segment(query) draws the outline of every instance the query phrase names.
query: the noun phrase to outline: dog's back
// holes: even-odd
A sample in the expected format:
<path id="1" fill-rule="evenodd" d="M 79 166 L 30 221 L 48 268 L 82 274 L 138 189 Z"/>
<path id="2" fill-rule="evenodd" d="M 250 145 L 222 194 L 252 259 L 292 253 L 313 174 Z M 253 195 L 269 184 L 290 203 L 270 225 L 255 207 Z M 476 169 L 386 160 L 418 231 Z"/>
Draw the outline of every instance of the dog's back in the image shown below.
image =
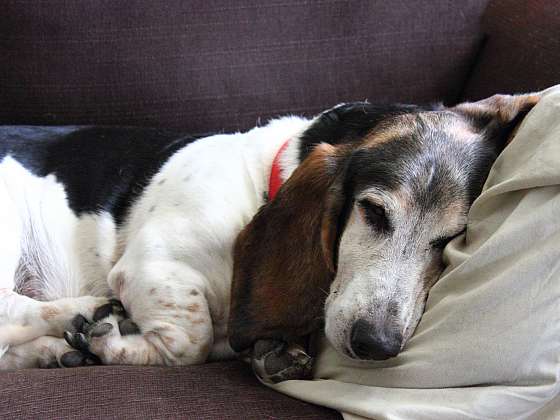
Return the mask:
<path id="1" fill-rule="evenodd" d="M 4 237 L 2 248 L 3 261 L 0 280 L 8 283 L 14 278 L 16 291 L 39 300 L 52 300 L 63 297 L 74 297 L 85 293 L 94 295 L 107 294 L 106 276 L 110 268 L 116 243 L 116 226 L 122 224 L 131 205 L 152 177 L 170 156 L 194 139 L 172 132 L 153 129 L 98 127 L 50 127 L 2 126 L 0 130 L 0 223 Z"/>

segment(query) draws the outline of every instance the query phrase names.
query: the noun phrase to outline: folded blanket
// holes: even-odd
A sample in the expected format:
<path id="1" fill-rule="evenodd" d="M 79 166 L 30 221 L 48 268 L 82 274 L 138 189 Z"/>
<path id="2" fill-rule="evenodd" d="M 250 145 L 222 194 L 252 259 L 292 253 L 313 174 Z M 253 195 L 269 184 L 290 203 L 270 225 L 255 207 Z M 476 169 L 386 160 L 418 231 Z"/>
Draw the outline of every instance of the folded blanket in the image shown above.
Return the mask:
<path id="1" fill-rule="evenodd" d="M 517 418 L 560 418 L 560 251 L 560 86 L 548 90 L 522 123 L 515 137 L 495 163 L 481 195 L 471 208 L 466 235 L 456 238 L 446 248 L 444 257 L 448 266 L 440 280 L 431 290 L 424 315 L 415 334 L 397 358 L 379 362 L 350 361 L 337 354 L 326 341 L 316 363 L 316 381 L 290 381 L 273 386 L 278 390 L 294 397 L 340 410 L 346 418 L 406 419 Z"/>

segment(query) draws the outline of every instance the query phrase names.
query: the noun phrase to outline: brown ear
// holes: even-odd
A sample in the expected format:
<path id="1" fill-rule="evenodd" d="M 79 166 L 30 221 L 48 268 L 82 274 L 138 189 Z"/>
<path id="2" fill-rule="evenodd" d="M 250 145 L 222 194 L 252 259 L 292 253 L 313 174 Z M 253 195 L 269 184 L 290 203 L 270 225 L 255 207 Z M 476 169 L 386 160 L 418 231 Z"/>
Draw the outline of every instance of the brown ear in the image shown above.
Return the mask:
<path id="1" fill-rule="evenodd" d="M 336 250 L 340 225 L 338 219 L 343 206 L 342 187 L 337 185 L 342 177 L 336 147 L 321 143 L 300 165 L 281 188 L 274 200 L 264 205 L 238 236 L 234 249 L 234 268 L 229 325 L 230 344 L 234 350 L 241 351 L 249 347 L 258 339 L 272 338 L 287 341 L 308 334 L 320 325 L 324 302 L 334 275 L 336 264 Z"/>
<path id="2" fill-rule="evenodd" d="M 529 93 L 531 94 L 513 95 L 506 95 L 498 94 L 476 102 L 470 102 L 459 104 L 451 109 L 466 116 L 478 127 L 486 131 L 492 139 L 505 140 L 508 136 L 532 108 L 537 104 L 541 97 L 541 93 Z"/>

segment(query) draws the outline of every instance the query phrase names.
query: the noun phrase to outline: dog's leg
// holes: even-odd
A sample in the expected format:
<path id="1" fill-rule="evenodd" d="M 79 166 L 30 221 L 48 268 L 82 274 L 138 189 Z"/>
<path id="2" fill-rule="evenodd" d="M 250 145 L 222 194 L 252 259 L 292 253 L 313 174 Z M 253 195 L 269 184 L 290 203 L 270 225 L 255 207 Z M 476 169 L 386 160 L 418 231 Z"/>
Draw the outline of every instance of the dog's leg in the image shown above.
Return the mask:
<path id="1" fill-rule="evenodd" d="M 81 313 L 91 318 L 95 310 L 100 306 L 106 304 L 109 300 L 103 297 L 84 296 L 75 298 L 66 298 L 45 302 L 36 300 L 19 294 L 10 289 L 0 289 L 0 348 L 7 346 L 14 346 L 38 337 L 49 335 L 62 338 L 64 330 L 73 329 L 72 320 L 77 314 Z"/>
<path id="2" fill-rule="evenodd" d="M 131 319 L 116 315 L 112 307 L 102 307 L 95 313 L 93 326 L 85 324 L 81 332 L 64 334 L 68 342 L 75 348 L 86 353 L 92 353 L 99 357 L 104 364 L 170 365 L 182 365 L 203 363 L 207 358 L 213 342 L 212 322 L 205 294 L 206 290 L 205 283 L 201 276 L 186 265 L 175 260 L 152 263 L 127 264 L 125 256 L 109 275 L 109 284 L 122 303 Z"/>
<path id="3" fill-rule="evenodd" d="M 0 359 L 0 370 L 11 370 L 25 368 L 48 368 L 86 366 L 99 363 L 97 359 L 73 350 L 62 338 L 43 336 L 22 344 L 10 347 L 4 355 Z"/>

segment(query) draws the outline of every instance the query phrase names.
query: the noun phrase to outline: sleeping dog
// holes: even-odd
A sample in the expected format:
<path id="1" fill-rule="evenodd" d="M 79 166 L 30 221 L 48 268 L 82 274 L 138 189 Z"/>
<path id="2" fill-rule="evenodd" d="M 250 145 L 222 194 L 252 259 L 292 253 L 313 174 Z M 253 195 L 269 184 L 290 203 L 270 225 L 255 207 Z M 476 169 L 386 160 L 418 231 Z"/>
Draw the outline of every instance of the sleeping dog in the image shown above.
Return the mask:
<path id="1" fill-rule="evenodd" d="M 102 127 L 1 127 L 0 136 L 0 369 L 87 365 L 92 364 L 187 365 L 246 354 L 261 379 L 272 382 L 309 375 L 311 360 L 302 345 L 309 334 L 321 328 L 337 351 L 353 359 L 380 360 L 396 356 L 411 337 L 421 317 L 429 289 L 441 274 L 443 247 L 465 230 L 469 207 L 481 190 L 490 168 L 516 122 L 538 101 L 539 95 L 499 96 L 451 107 L 385 106 L 357 103 L 339 105 L 312 119 L 284 117 L 246 132 L 195 139 L 164 130 Z"/>

